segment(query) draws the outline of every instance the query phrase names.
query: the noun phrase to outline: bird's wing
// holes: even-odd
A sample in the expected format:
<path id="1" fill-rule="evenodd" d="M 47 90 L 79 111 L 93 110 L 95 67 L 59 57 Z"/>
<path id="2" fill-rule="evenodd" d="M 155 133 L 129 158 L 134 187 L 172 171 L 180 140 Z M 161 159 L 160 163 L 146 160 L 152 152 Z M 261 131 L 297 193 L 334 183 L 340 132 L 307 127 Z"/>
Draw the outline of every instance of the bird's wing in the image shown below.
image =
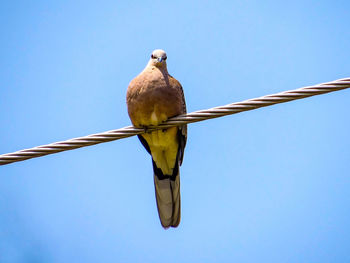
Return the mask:
<path id="1" fill-rule="evenodd" d="M 178 132 L 179 148 L 179 153 L 178 160 L 180 165 L 182 164 L 184 155 L 184 150 L 186 145 L 187 139 L 187 125 L 182 125 L 177 128 L 179 128 Z M 187 112 L 185 98 L 183 89 L 179 81 L 176 80 L 176 79 L 169 75 L 169 83 L 179 91 L 179 93 L 181 104 L 181 114 L 186 114 Z"/>

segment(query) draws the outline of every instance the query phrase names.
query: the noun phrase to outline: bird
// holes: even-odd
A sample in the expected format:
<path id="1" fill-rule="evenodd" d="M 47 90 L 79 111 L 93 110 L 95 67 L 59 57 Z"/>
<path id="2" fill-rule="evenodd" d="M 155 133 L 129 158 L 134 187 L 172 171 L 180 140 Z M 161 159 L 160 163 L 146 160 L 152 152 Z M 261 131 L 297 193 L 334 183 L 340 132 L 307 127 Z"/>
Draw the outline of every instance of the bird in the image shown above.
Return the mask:
<path id="1" fill-rule="evenodd" d="M 179 81 L 174 78 L 168 73 L 167 66 L 167 55 L 165 51 L 161 49 L 156 49 L 151 54 L 151 56 L 144 70 L 131 81 L 128 87 L 126 98 L 128 114 L 134 127 L 145 129 L 146 133 L 137 136 L 146 150 L 152 156 L 153 175 L 158 213 L 161 224 L 165 229 L 178 226 L 180 222 L 181 212 L 180 183 L 180 170 L 178 167 L 182 165 L 187 138 L 187 125 L 181 125 L 181 126 L 147 132 L 147 127 L 159 125 L 172 117 L 186 113 L 186 104 L 183 89 Z"/>

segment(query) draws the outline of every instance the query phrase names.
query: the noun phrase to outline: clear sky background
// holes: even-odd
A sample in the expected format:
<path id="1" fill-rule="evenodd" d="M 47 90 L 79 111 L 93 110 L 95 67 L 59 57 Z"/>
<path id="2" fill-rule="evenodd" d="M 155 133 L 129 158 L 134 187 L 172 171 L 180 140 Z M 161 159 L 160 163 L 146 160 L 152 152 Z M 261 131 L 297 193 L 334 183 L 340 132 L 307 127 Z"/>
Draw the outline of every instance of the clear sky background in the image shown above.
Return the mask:
<path id="1" fill-rule="evenodd" d="M 135 137 L 38 158 L 0 167 L 0 263 L 55 262 L 350 262 L 350 129 L 349 114 L 350 90 L 346 90 L 189 125 L 188 142 L 181 171 L 182 221 L 177 229 L 164 230 L 159 223 L 154 194 L 151 159 Z M 147 0 L 143 1 L 4 1 L 0 9 L 0 154 L 131 125 L 126 110 L 125 95 L 128 84 L 145 66 L 153 49 L 161 48 L 167 51 L 169 72 L 183 84 L 189 112 L 350 76 L 349 1 L 172 1 Z"/>

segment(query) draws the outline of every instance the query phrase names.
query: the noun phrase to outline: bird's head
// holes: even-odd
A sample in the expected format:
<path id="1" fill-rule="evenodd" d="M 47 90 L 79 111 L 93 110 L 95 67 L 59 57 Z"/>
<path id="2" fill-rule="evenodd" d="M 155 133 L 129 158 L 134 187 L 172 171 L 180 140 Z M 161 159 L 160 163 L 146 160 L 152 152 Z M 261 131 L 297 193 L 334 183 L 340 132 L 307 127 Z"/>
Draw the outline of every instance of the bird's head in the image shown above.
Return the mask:
<path id="1" fill-rule="evenodd" d="M 166 62 L 167 56 L 165 51 L 160 49 L 157 49 L 152 52 L 149 64 L 153 65 L 151 66 L 157 66 L 155 67 L 161 68 L 166 67 Z"/>

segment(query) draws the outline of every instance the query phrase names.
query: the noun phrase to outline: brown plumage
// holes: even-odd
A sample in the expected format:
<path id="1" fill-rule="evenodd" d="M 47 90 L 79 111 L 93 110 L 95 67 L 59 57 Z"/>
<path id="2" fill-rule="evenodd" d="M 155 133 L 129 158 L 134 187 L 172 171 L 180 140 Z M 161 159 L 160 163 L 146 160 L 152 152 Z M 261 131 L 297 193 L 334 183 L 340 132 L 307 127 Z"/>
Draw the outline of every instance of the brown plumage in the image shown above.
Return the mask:
<path id="1" fill-rule="evenodd" d="M 132 122 L 135 127 L 145 127 L 162 123 L 171 117 L 186 113 L 186 107 L 183 90 L 180 83 L 174 78 L 168 74 L 166 62 L 166 53 L 162 50 L 156 50 L 152 52 L 151 58 L 146 67 L 139 75 L 130 82 L 127 92 L 127 103 L 129 116 Z M 173 227 L 178 227 L 180 220 L 181 209 L 180 200 L 180 182 L 179 167 L 182 163 L 187 136 L 187 125 L 160 130 L 138 136 L 142 144 L 151 155 L 154 173 L 154 180 L 158 212 L 161 223 L 164 228 Z"/>

